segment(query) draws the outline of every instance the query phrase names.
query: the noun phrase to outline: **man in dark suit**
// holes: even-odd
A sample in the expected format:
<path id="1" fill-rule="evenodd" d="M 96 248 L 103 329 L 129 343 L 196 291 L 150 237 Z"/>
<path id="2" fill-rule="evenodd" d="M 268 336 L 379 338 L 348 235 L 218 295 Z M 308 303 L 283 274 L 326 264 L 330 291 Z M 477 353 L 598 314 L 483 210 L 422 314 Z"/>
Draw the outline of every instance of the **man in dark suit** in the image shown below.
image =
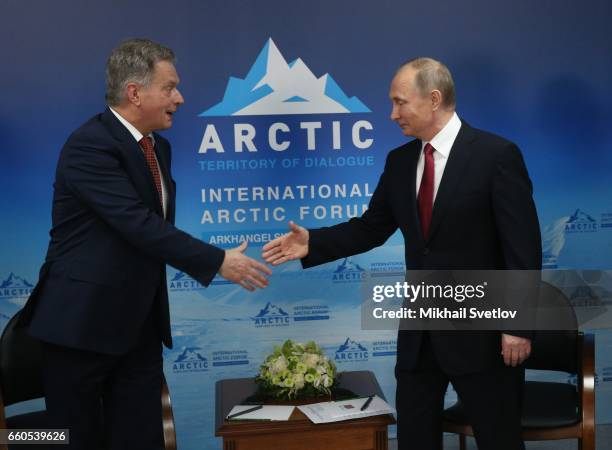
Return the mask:
<path id="1" fill-rule="evenodd" d="M 172 50 L 148 40 L 132 38 L 114 49 L 107 63 L 107 110 L 92 118 L 70 135 L 61 152 L 57 167 L 53 198 L 51 240 L 39 280 L 22 313 L 22 323 L 29 324 L 30 333 L 43 342 L 46 407 L 54 428 L 70 428 L 70 449 L 94 450 L 102 441 L 108 449 L 163 449 L 161 408 L 162 344 L 172 347 L 165 265 L 170 264 L 207 286 L 217 274 L 250 290 L 267 286 L 268 267 L 242 254 L 247 244 L 225 251 L 202 242 L 175 227 L 175 184 L 171 174 L 171 154 L 169 141 L 153 131 L 170 128 L 177 108 L 185 101 L 177 88 L 179 82 Z"/>
<path id="2" fill-rule="evenodd" d="M 541 268 L 541 244 L 538 220 L 532 197 L 532 186 L 520 152 L 516 145 L 495 135 L 475 129 L 459 119 L 455 112 L 455 91 L 451 74 L 443 64 L 429 58 L 419 58 L 401 66 L 391 84 L 392 120 L 396 121 L 405 135 L 416 139 L 390 152 L 385 167 L 367 210 L 361 217 L 331 227 L 309 230 L 290 222 L 291 232 L 265 245 L 263 258 L 274 265 L 300 258 L 305 268 L 366 251 L 381 245 L 399 228 L 405 238 L 405 259 L 408 272 L 423 269 L 535 269 Z M 525 371 L 519 365 L 530 355 L 530 332 L 431 331 L 398 331 L 396 376 L 397 382 L 398 441 L 400 449 L 430 450 L 442 448 L 441 417 L 446 389 L 450 381 L 462 400 L 473 427 L 480 450 L 524 449 L 520 425 L 520 393 Z"/>

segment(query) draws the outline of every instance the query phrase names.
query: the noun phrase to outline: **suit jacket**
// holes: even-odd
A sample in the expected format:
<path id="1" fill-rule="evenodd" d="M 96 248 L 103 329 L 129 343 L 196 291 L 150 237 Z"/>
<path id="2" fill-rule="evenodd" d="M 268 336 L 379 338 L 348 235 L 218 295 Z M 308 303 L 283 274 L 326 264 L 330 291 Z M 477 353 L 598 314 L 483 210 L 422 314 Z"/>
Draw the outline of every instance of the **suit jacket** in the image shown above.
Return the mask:
<path id="1" fill-rule="evenodd" d="M 310 231 L 309 254 L 303 261 L 304 268 L 366 251 L 381 245 L 399 228 L 405 239 L 405 260 L 407 270 L 432 269 L 529 269 L 536 270 L 541 268 L 541 239 L 536 210 L 532 198 L 532 186 L 520 151 L 516 145 L 498 136 L 472 128 L 463 122 L 449 156 L 434 204 L 429 236 L 424 237 L 420 225 L 415 189 L 416 168 L 422 144 L 420 140 L 414 140 L 390 152 L 385 167 L 367 210 L 362 216 L 335 226 Z M 499 332 L 455 332 L 431 331 L 430 335 L 435 352 L 441 366 L 450 373 L 464 373 L 481 370 L 502 364 Z M 398 369 L 410 370 L 416 364 L 422 332 L 400 331 L 398 338 Z"/>
<path id="2" fill-rule="evenodd" d="M 171 175 L 171 149 L 167 140 L 155 133 L 155 151 L 168 193 L 167 214 L 165 219 L 152 176 L 139 145 L 130 133 L 108 109 L 84 124 L 69 137 L 61 152 L 57 166 L 53 197 L 51 238 L 45 263 L 41 269 L 38 283 L 24 308 L 22 323 L 30 323 L 30 334 L 44 341 L 59 345 L 111 354 L 122 354 L 137 342 L 142 325 L 150 312 L 155 315 L 164 345 L 172 347 L 165 269 L 167 263 L 187 273 L 205 285 L 209 285 L 224 260 L 224 251 L 193 238 L 174 226 L 176 185 Z"/>

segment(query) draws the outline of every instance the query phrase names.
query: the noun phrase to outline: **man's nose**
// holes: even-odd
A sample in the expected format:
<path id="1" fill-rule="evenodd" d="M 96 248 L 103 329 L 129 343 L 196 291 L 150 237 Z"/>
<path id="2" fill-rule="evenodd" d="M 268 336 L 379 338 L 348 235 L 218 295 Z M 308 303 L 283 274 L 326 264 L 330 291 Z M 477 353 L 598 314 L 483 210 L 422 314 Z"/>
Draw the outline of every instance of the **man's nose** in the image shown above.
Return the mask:
<path id="1" fill-rule="evenodd" d="M 396 105 L 393 105 L 391 110 L 390 119 L 394 121 L 398 119 L 399 117 L 398 112 L 397 114 L 397 109 Z"/>
<path id="2" fill-rule="evenodd" d="M 176 94 L 175 103 L 178 104 L 182 104 L 184 103 L 184 99 L 182 95 L 178 89 L 176 89 Z"/>

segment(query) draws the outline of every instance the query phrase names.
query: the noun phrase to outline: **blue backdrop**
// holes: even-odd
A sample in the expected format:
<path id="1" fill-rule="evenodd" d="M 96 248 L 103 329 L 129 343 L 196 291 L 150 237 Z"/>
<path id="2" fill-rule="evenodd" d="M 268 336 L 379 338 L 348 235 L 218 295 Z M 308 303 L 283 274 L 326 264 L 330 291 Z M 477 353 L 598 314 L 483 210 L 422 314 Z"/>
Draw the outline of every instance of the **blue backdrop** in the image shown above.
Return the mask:
<path id="1" fill-rule="evenodd" d="M 1 165 L 0 272 L 0 327 L 22 305 L 35 283 L 47 246 L 54 167 L 60 148 L 70 132 L 104 107 L 104 64 L 111 49 L 125 37 L 146 36 L 175 49 L 185 104 L 175 116 L 175 126 L 165 134 L 173 144 L 173 171 L 178 183 L 177 224 L 197 237 L 229 246 L 245 237 L 251 241 L 249 253 L 258 257 L 260 242 L 285 230 L 289 218 L 308 226 L 330 225 L 360 212 L 374 189 L 388 151 L 406 141 L 389 117 L 388 84 L 398 64 L 417 56 L 430 56 L 444 61 L 453 73 L 457 87 L 458 114 L 472 125 L 503 135 L 521 146 L 533 181 L 548 268 L 609 269 L 612 261 L 611 106 L 612 41 L 609 32 L 612 4 L 606 0 L 517 2 L 453 1 L 408 2 L 400 0 L 311 2 L 183 1 L 173 5 L 157 0 L 122 2 L 6 0 L 0 3 L 0 36 L 3 57 L 0 79 L 4 94 L 0 106 Z M 165 351 L 165 367 L 173 397 L 180 449 L 220 446 L 213 436 L 214 381 L 223 378 L 253 375 L 273 344 L 290 337 L 299 340 L 315 338 L 343 370 L 374 369 L 388 398 L 394 398 L 395 334 L 360 330 L 360 283 L 367 275 L 394 276 L 403 270 L 402 242 L 396 234 L 382 249 L 304 272 L 295 264 L 275 270 L 270 288 L 252 295 L 219 281 L 207 289 L 169 267 L 175 349 Z M 597 334 L 598 421 L 612 421 L 612 336 L 605 313 L 591 326 Z M 601 305 L 606 310 L 612 288 L 608 271 L 592 282 L 604 286 Z"/>

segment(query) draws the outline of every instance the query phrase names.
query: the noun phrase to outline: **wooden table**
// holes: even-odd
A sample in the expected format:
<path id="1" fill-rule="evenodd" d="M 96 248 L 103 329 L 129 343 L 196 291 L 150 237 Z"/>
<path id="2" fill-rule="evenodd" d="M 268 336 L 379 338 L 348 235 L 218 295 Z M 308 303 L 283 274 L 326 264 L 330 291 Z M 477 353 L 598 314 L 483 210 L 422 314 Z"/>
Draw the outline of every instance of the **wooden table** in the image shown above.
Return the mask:
<path id="1" fill-rule="evenodd" d="M 387 426 L 396 423 L 392 415 L 377 416 L 332 423 L 315 425 L 300 411 L 296 408 L 287 422 L 274 422 L 228 421 L 224 419 L 232 408 L 257 391 L 253 378 L 219 380 L 216 384 L 216 418 L 215 435 L 223 438 L 223 450 L 387 450 L 388 446 Z M 379 385 L 373 373 L 369 371 L 342 372 L 340 387 L 353 391 L 357 395 L 364 396 L 375 394 L 384 398 Z"/>

